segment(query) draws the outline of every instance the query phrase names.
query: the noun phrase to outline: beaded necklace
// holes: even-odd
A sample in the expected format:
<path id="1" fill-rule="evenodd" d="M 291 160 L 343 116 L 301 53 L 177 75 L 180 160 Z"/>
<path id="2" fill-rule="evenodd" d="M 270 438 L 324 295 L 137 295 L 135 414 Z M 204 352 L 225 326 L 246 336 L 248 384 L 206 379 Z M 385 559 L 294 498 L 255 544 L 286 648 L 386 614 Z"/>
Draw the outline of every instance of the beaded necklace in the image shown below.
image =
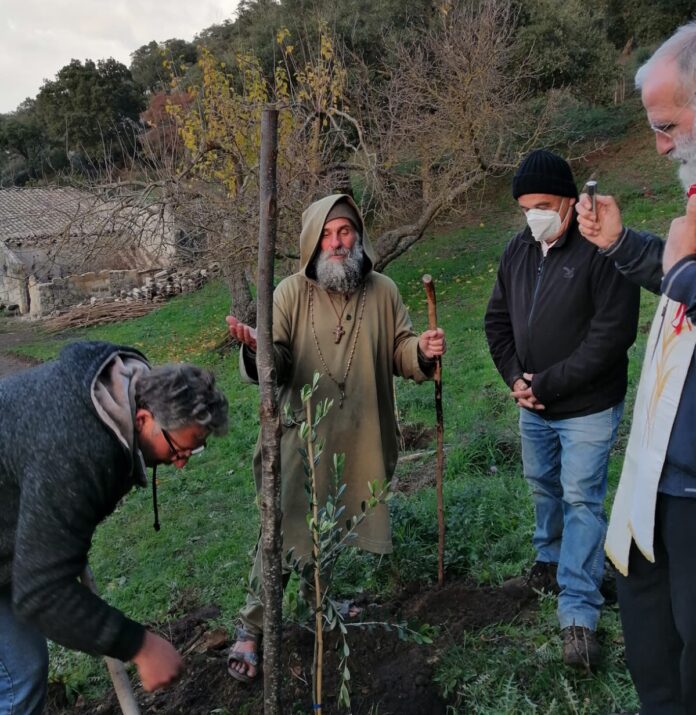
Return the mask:
<path id="1" fill-rule="evenodd" d="M 310 282 L 309 287 L 309 297 L 310 319 L 313 338 L 318 355 L 323 368 L 326 374 L 337 387 L 340 393 L 339 404 L 339 409 L 342 409 L 345 398 L 345 388 L 347 379 L 352 365 L 365 307 L 367 286 L 364 283 L 362 291 L 361 305 L 350 352 L 343 376 L 340 382 L 333 376 L 328 367 L 320 347 L 315 327 L 313 297 L 314 287 Z"/>

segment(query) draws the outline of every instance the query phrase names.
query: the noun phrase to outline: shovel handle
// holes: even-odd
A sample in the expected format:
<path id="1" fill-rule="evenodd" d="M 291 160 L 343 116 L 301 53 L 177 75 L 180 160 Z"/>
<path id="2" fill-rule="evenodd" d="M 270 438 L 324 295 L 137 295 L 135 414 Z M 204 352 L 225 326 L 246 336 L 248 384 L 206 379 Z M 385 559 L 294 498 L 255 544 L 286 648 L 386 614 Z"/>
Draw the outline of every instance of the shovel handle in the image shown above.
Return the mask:
<path id="1" fill-rule="evenodd" d="M 124 665 L 122 661 L 106 656 L 104 657 L 117 697 L 123 715 L 140 715 L 140 710 L 134 695 L 130 681 Z M 91 568 L 87 564 L 80 578 L 81 581 L 93 594 L 98 595 L 97 586 Z"/>

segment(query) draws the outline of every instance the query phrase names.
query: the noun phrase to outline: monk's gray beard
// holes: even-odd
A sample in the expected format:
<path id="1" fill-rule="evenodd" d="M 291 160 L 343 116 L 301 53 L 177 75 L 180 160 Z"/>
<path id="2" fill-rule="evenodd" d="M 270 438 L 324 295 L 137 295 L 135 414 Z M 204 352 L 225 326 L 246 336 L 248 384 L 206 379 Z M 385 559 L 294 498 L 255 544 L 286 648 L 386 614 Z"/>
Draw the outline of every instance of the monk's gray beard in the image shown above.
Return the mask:
<path id="1" fill-rule="evenodd" d="M 351 249 L 338 249 L 334 251 L 324 251 L 320 253 L 317 260 L 316 269 L 317 282 L 323 289 L 339 293 L 353 293 L 361 284 L 363 280 L 362 270 L 364 258 L 364 252 L 361 242 L 357 240 Z M 346 255 L 345 260 L 339 263 L 328 259 L 333 255 Z"/>
<path id="2" fill-rule="evenodd" d="M 691 185 L 696 183 L 696 122 L 690 135 L 685 137 L 681 137 L 675 141 L 675 149 L 670 153 L 670 158 L 680 163 L 678 171 L 679 177 L 685 191 L 687 191 Z"/>

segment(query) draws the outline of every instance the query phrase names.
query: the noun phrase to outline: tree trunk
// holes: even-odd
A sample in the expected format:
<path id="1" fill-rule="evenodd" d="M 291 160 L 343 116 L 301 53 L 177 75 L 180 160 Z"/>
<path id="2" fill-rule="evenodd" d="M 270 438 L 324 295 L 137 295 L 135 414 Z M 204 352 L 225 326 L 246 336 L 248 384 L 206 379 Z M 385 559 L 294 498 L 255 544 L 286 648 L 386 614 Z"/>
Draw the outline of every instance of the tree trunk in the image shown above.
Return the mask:
<path id="1" fill-rule="evenodd" d="M 258 314 L 257 335 L 257 362 L 260 390 L 260 407 L 262 462 L 261 511 L 264 596 L 264 715 L 281 715 L 281 665 L 282 621 L 282 560 L 280 490 L 280 441 L 281 431 L 276 389 L 276 374 L 274 362 L 272 327 L 274 260 L 277 220 L 277 190 L 276 179 L 278 110 L 266 108 L 262 112 L 261 129 L 259 247 L 257 293 Z"/>

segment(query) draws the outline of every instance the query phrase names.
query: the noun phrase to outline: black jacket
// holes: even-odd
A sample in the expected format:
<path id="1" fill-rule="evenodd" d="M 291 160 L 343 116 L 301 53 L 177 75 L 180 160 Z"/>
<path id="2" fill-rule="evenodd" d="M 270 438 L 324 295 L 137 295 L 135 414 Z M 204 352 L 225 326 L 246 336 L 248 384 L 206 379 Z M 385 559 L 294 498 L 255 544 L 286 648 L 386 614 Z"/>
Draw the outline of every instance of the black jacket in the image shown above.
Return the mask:
<path id="1" fill-rule="evenodd" d="M 528 228 L 513 238 L 506 247 L 500 262 L 497 278 L 485 317 L 485 328 L 491 354 L 498 371 L 510 387 L 525 372 L 533 374 L 532 387 L 534 394 L 546 408 L 540 415 L 554 419 L 576 417 L 595 413 L 616 405 L 624 398 L 627 384 L 627 351 L 636 338 L 639 304 L 639 288 L 624 278 L 611 261 L 599 254 L 596 248 L 581 237 L 574 220 L 568 230 L 551 248 L 545 258 Z"/>

